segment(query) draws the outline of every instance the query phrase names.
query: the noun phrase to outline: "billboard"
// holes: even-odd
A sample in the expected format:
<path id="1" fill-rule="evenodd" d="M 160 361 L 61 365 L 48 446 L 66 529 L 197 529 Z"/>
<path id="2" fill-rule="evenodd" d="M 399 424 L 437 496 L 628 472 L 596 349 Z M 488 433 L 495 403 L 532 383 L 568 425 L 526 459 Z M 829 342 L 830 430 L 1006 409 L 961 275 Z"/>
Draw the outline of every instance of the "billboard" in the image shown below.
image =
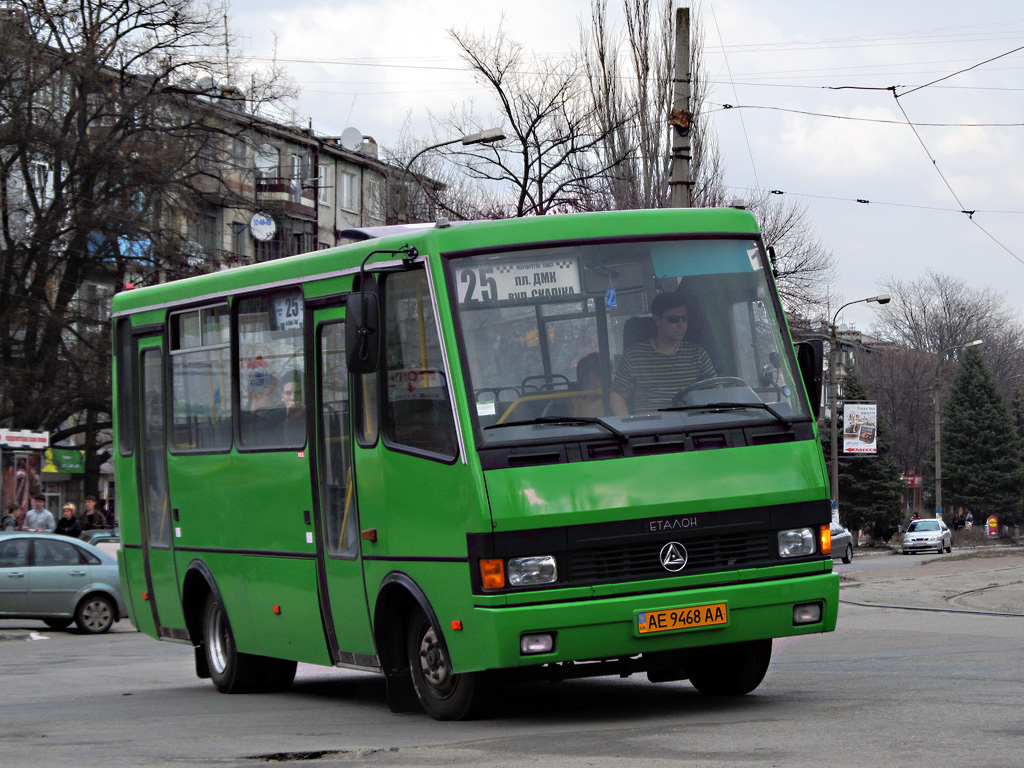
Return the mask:
<path id="1" fill-rule="evenodd" d="M 875 403 L 844 403 L 843 451 L 843 455 L 877 455 L 877 407 Z"/>

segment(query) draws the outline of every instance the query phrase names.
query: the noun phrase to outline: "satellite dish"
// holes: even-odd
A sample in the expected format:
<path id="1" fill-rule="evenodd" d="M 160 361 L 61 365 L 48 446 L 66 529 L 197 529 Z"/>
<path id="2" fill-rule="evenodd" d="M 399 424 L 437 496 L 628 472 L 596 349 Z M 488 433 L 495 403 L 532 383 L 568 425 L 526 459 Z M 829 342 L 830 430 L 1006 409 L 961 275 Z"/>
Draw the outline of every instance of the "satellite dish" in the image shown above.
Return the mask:
<path id="1" fill-rule="evenodd" d="M 346 127 L 342 133 L 340 138 L 342 147 L 347 150 L 352 151 L 358 151 L 362 144 L 363 139 L 363 135 L 361 131 L 354 127 Z"/>

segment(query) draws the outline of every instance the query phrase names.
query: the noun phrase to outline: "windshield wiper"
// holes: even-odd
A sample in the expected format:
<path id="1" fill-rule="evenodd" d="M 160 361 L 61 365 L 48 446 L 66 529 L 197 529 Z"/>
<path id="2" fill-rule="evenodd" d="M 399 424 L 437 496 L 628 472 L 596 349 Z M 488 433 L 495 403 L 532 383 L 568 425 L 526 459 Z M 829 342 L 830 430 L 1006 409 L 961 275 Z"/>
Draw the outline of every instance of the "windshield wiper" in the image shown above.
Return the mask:
<path id="1" fill-rule="evenodd" d="M 602 419 L 595 417 L 556 416 L 558 417 L 538 417 L 533 419 L 498 423 L 482 428 L 487 430 L 505 427 L 538 425 L 536 424 L 561 424 L 565 425 L 582 424 L 595 424 L 601 426 L 624 442 L 628 442 L 629 439 L 627 435 Z"/>
<path id="2" fill-rule="evenodd" d="M 762 402 L 755 403 L 747 402 L 743 403 L 737 402 L 719 402 L 715 403 L 676 406 L 658 409 L 660 411 L 681 411 L 698 410 L 719 411 L 752 408 L 765 410 L 786 426 L 788 427 L 792 426 L 793 421 L 785 417 L 776 410 L 766 403 Z"/>

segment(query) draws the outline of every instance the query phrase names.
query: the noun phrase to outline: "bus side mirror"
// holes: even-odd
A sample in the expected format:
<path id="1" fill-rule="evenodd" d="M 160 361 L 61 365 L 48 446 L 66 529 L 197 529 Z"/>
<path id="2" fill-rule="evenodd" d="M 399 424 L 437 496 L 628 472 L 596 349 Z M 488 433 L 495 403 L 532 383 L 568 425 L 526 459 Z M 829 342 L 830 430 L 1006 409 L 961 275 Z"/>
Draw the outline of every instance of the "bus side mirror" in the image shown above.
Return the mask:
<path id="1" fill-rule="evenodd" d="M 824 357 L 822 340 L 815 339 L 796 343 L 795 348 L 802 379 L 808 396 L 812 414 L 815 419 L 820 417 L 823 376 L 823 365 Z"/>
<path id="2" fill-rule="evenodd" d="M 357 291 L 350 295 L 346 303 L 346 354 L 348 369 L 351 373 L 361 374 L 372 373 L 378 369 L 381 345 L 379 300 L 376 292 L 370 291 L 363 292 Z"/>

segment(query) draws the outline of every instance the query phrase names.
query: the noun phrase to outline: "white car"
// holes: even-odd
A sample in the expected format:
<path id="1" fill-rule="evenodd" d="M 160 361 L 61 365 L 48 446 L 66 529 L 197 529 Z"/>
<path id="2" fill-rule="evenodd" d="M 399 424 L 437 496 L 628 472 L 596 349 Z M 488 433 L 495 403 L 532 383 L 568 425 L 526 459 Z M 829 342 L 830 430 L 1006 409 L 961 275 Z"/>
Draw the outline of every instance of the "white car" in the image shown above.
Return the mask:
<path id="1" fill-rule="evenodd" d="M 902 542 L 902 555 L 923 551 L 951 552 L 951 532 L 942 519 L 918 519 L 910 522 Z"/>

